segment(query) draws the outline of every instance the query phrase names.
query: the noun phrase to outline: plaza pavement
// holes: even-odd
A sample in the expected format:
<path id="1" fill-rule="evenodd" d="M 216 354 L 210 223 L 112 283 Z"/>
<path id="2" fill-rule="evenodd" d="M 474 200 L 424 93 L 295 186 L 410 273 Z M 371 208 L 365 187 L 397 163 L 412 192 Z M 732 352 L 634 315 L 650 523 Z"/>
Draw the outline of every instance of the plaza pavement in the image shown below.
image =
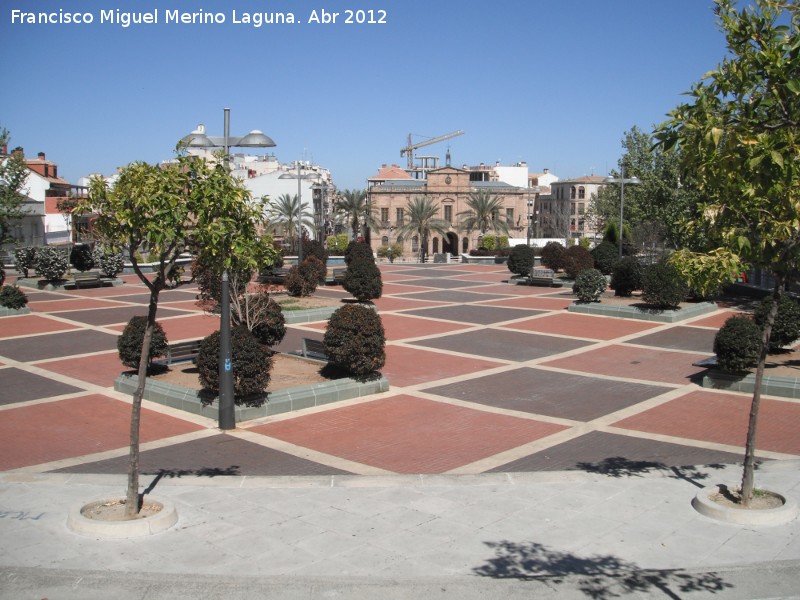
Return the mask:
<path id="1" fill-rule="evenodd" d="M 388 393 L 240 424 L 234 432 L 220 433 L 215 421 L 145 402 L 142 420 L 142 485 L 177 504 L 180 520 L 173 529 L 147 539 L 102 542 L 67 531 L 66 510 L 88 500 L 121 492 L 125 484 L 130 398 L 113 390 L 113 381 L 123 369 L 116 354 L 116 337 L 131 316 L 146 313 L 147 290 L 131 276 L 122 287 L 50 292 L 27 290 L 32 314 L 0 318 L 0 596 L 5 597 L 105 597 L 199 597 L 192 585 L 203 585 L 208 597 L 250 597 L 255 589 L 274 597 L 429 597 L 515 597 L 524 594 L 605 597 L 620 595 L 684 597 L 787 597 L 800 588 L 800 523 L 762 528 L 715 522 L 696 513 L 689 503 L 700 486 L 739 480 L 749 405 L 748 395 L 699 388 L 694 362 L 710 355 L 715 331 L 736 309 L 722 307 L 715 313 L 671 324 L 568 313 L 570 290 L 509 285 L 506 266 L 382 264 L 384 294 L 376 303 L 386 329 Z M 758 483 L 800 498 L 800 401 L 765 396 L 760 413 Z M 162 293 L 158 316 L 171 342 L 199 338 L 216 329 L 219 320 L 201 313 L 194 304 L 196 290 L 187 286 Z M 279 350 L 298 350 L 301 337 L 322 337 L 325 322 L 292 326 Z M 347 297 L 341 287 L 319 289 L 318 296 Z"/>

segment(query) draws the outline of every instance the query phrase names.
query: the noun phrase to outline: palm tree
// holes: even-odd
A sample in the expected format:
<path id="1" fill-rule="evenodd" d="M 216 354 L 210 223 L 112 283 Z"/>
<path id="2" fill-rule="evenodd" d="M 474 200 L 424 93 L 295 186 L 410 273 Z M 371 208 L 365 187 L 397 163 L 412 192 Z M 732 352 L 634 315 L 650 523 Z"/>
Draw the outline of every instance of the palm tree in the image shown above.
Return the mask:
<path id="1" fill-rule="evenodd" d="M 313 216 L 305 204 L 300 208 L 300 201 L 297 195 L 283 194 L 273 201 L 269 199 L 267 207 L 268 227 L 272 232 L 279 227 L 283 228 L 286 236 L 293 240 L 293 244 L 297 243 L 298 235 L 298 216 L 300 220 L 303 228 L 308 228 L 315 231 L 315 224 Z"/>
<path id="2" fill-rule="evenodd" d="M 480 190 L 469 193 L 466 203 L 470 210 L 459 212 L 456 216 L 463 217 L 459 228 L 466 231 L 479 230 L 482 236 L 490 229 L 497 233 L 508 234 L 509 226 L 502 215 L 503 203 L 502 199 L 487 190 Z"/>
<path id="3" fill-rule="evenodd" d="M 405 237 L 411 234 L 418 234 L 421 240 L 420 249 L 420 262 L 425 262 L 425 255 L 429 238 L 432 233 L 438 233 L 444 236 L 449 232 L 450 223 L 437 217 L 439 206 L 430 199 L 417 197 L 413 200 L 409 201 L 404 212 L 408 221 L 398 228 L 396 235 Z"/>
<path id="4" fill-rule="evenodd" d="M 366 190 L 352 190 L 348 189 L 343 191 L 341 196 L 337 200 L 335 208 L 336 213 L 335 217 L 336 223 L 345 223 L 349 225 L 351 229 L 353 239 L 357 238 L 360 225 L 365 219 L 368 227 L 376 230 L 380 228 L 380 224 L 375 217 L 375 207 L 370 206 L 367 200 L 367 195 Z"/>

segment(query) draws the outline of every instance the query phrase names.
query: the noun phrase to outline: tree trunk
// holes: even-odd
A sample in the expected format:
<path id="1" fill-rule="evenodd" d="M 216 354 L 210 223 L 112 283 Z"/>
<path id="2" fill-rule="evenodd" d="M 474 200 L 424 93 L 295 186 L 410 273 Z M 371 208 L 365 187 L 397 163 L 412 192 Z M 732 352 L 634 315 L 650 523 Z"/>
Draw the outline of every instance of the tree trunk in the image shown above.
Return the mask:
<path id="1" fill-rule="evenodd" d="M 773 300 L 767 318 L 762 337 L 762 345 L 755 377 L 755 387 L 751 404 L 748 427 L 741 488 L 741 502 L 744 507 L 748 507 L 753 497 L 754 485 L 755 449 L 758 415 L 761 397 L 761 388 L 766 361 L 769 351 L 770 338 L 783 288 L 784 276 L 776 276 L 775 287 L 773 291 Z"/>
<path id="2" fill-rule="evenodd" d="M 141 405 L 145 387 L 150 357 L 150 346 L 156 319 L 159 289 L 155 286 L 151 291 L 148 313 L 147 325 L 144 333 L 138 373 L 138 381 L 133 397 L 131 412 L 129 450 L 128 483 L 127 488 L 125 513 L 127 518 L 134 518 L 139 512 L 141 505 L 139 494 L 139 450 Z"/>

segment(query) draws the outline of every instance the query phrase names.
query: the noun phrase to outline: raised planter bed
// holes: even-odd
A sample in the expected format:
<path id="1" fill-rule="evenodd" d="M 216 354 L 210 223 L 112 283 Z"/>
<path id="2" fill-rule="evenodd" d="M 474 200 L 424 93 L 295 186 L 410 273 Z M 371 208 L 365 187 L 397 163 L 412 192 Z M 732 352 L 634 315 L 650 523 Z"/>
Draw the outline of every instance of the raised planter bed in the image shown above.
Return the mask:
<path id="1" fill-rule="evenodd" d="M 568 311 L 578 313 L 613 317 L 626 318 L 665 323 L 674 323 L 719 310 L 715 302 L 701 302 L 693 304 L 688 304 L 677 309 L 659 309 L 634 306 L 597 303 L 584 303 L 576 302 L 568 306 Z"/>

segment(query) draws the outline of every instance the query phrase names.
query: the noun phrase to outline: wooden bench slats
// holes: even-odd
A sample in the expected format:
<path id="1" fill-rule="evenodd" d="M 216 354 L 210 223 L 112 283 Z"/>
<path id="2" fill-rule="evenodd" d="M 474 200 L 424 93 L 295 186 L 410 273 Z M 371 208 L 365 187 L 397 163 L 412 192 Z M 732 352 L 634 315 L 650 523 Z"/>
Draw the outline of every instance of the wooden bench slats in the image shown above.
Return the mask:
<path id="1" fill-rule="evenodd" d="M 302 356 L 305 358 L 316 358 L 322 360 L 327 360 L 328 358 L 324 344 L 322 341 L 309 338 L 302 338 Z"/>
<path id="2" fill-rule="evenodd" d="M 189 360 L 195 360 L 199 352 L 201 340 L 193 340 L 191 341 L 181 342 L 169 345 L 166 361 L 168 365 L 178 361 Z"/>

